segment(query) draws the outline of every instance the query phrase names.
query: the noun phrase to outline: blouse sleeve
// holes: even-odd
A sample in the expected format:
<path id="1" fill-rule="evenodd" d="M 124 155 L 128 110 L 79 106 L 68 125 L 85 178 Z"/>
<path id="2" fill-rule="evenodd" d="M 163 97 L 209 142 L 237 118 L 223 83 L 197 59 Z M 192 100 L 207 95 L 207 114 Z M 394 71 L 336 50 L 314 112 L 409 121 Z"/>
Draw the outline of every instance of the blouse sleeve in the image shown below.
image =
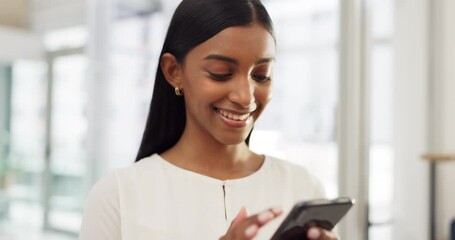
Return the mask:
<path id="1" fill-rule="evenodd" d="M 115 174 L 111 173 L 95 184 L 89 193 L 85 207 L 79 237 L 80 240 L 120 240 L 121 238 L 120 216 L 119 201 L 118 186 Z"/>

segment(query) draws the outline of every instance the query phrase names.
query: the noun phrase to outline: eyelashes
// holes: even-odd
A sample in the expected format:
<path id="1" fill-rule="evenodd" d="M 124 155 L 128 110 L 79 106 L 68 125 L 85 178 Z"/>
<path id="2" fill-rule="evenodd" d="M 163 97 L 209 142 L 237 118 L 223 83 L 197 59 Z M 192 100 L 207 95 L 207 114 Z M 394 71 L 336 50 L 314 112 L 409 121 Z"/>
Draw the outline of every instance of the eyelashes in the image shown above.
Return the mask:
<path id="1" fill-rule="evenodd" d="M 225 74 L 217 74 L 209 72 L 209 74 L 210 78 L 211 78 L 218 81 L 224 81 L 229 80 L 232 76 L 234 74 L 229 73 Z"/>
<path id="2" fill-rule="evenodd" d="M 270 76 L 260 75 L 254 75 L 253 78 L 255 81 L 260 82 L 264 82 L 272 79 L 271 78 Z"/>
<path id="3" fill-rule="evenodd" d="M 226 81 L 231 79 L 233 75 L 232 73 L 221 74 L 217 74 L 209 72 L 209 77 L 217 81 Z M 258 74 L 254 75 L 252 75 L 252 79 L 259 83 L 271 80 L 271 77 L 269 76 Z"/>

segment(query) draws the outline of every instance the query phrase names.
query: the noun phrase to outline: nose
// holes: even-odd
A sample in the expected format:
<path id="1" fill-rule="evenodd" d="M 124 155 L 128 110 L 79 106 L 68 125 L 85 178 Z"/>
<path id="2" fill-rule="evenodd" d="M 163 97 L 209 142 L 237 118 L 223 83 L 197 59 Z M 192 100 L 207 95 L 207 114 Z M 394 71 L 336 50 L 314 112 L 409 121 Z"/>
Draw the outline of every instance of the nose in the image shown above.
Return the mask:
<path id="1" fill-rule="evenodd" d="M 233 81 L 233 85 L 232 90 L 229 95 L 229 97 L 230 101 L 242 107 L 243 108 L 248 108 L 254 104 L 255 102 L 254 92 L 255 90 L 255 86 L 253 82 L 249 77 L 247 77 L 239 79 L 239 81 Z"/>

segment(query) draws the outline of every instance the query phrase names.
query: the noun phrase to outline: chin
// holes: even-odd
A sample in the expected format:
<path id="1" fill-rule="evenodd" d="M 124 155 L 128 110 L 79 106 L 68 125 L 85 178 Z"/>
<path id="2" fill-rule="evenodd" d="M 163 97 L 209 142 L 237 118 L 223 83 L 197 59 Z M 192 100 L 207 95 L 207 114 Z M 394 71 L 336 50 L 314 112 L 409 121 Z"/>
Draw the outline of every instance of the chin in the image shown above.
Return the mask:
<path id="1" fill-rule="evenodd" d="M 236 137 L 235 135 L 231 136 L 226 136 L 226 135 L 218 137 L 217 138 L 218 142 L 219 142 L 225 145 L 237 145 L 243 143 L 246 139 L 248 135 L 249 134 L 236 134 Z"/>

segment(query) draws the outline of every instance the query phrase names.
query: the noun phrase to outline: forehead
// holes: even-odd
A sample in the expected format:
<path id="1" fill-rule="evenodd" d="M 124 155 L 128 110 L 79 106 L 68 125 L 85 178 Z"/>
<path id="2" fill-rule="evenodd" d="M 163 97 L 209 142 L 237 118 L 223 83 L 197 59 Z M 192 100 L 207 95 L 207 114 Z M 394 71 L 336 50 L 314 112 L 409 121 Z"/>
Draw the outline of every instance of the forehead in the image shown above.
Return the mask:
<path id="1" fill-rule="evenodd" d="M 224 55 L 235 59 L 241 62 L 245 62 L 256 61 L 261 58 L 271 58 L 275 57 L 275 41 L 270 32 L 260 25 L 256 24 L 245 26 L 236 26 L 227 28 L 201 44 L 197 46 L 189 52 L 186 59 L 189 60 L 193 60 L 202 59 L 211 54 L 215 54 Z"/>

